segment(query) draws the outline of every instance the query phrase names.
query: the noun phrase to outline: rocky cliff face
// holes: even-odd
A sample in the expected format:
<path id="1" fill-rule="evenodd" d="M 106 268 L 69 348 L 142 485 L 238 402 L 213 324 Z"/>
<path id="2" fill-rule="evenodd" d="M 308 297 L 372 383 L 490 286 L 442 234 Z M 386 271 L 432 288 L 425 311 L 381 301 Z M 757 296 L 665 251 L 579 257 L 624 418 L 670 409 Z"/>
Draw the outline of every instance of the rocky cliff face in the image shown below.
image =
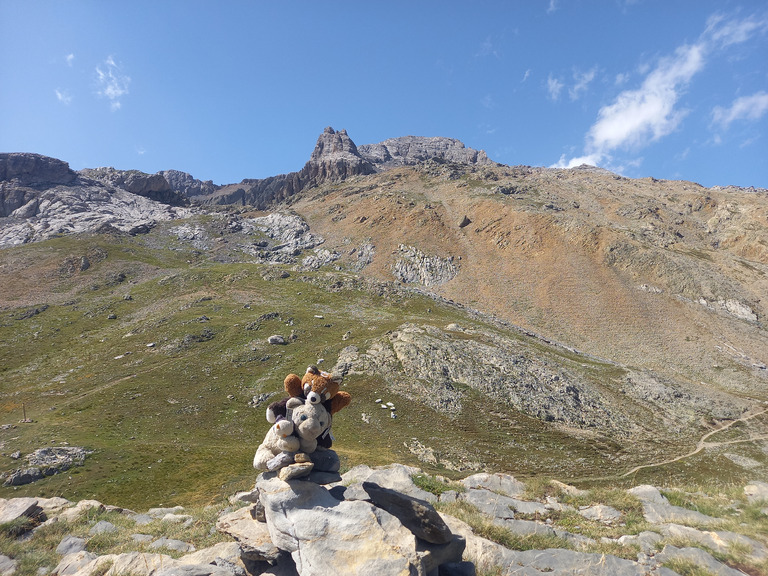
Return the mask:
<path id="1" fill-rule="evenodd" d="M 116 188 L 166 204 L 174 206 L 179 206 L 185 204 L 185 198 L 171 187 L 169 183 L 161 173 L 149 174 L 134 170 L 117 170 L 113 168 L 104 167 L 102 168 L 81 170 L 80 174 L 87 178 L 99 181 L 110 187 Z"/>
<path id="2" fill-rule="evenodd" d="M 72 172 L 66 162 L 34 154 L 2 154 L 0 158 L 0 247 L 8 246 L 45 239 L 57 234 L 77 234 L 106 228 L 131 233 L 144 231 L 158 222 L 190 214 L 179 206 L 184 203 L 184 199 L 172 190 L 168 182 L 159 174 L 151 175 L 135 171 L 121 171 L 110 168 Z"/>
<path id="3" fill-rule="evenodd" d="M 184 197 L 189 199 L 196 196 L 213 194 L 219 187 L 210 180 L 204 181 L 196 179 L 186 172 L 175 170 L 167 170 L 157 173 L 164 177 L 174 191 Z"/>
<path id="4" fill-rule="evenodd" d="M 412 165 L 429 160 L 470 165 L 490 165 L 494 164 L 487 156 L 485 152 L 467 148 L 463 143 L 456 139 L 441 137 L 426 137 L 406 136 L 386 140 L 377 144 L 360 145 L 359 150 L 360 155 L 366 160 L 375 165 L 380 170 L 401 166 Z"/>
<path id="5" fill-rule="evenodd" d="M 209 204 L 248 204 L 260 209 L 265 209 L 272 205 L 289 199 L 304 190 L 323 183 L 339 181 L 357 175 L 370 174 L 375 171 L 374 167 L 360 156 L 354 143 L 345 130 L 337 132 L 328 126 L 319 137 L 310 159 L 300 171 L 276 176 L 264 179 L 246 179 L 240 183 L 223 186 L 213 193 L 196 197 L 197 202 Z"/>
<path id="6" fill-rule="evenodd" d="M 18 185 L 35 186 L 50 186 L 60 184 L 68 184 L 76 180 L 77 174 L 70 169 L 68 164 L 60 160 L 32 153 L 2 153 L 0 157 L 0 181 L 6 181 L 13 182 Z"/>
<path id="7" fill-rule="evenodd" d="M 387 140 L 381 143 L 357 147 L 345 130 L 336 131 L 328 126 L 319 137 L 309 160 L 300 171 L 258 180 L 244 180 L 240 183 L 223 186 L 216 191 L 197 195 L 194 201 L 211 204 L 250 204 L 259 209 L 265 209 L 277 203 L 290 199 L 306 189 L 321 185 L 327 182 L 339 182 L 355 176 L 366 175 L 400 166 L 411 165 L 430 160 L 462 164 L 493 165 L 484 152 L 467 148 L 458 140 L 438 137 L 430 138 L 409 136 Z"/>

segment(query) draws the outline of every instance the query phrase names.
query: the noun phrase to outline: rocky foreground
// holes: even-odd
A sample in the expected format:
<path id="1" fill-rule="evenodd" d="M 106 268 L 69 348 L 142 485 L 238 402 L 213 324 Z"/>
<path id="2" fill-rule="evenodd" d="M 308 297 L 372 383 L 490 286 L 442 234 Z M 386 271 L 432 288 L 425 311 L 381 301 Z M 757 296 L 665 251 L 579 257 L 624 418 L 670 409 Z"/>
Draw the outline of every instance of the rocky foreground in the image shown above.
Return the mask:
<path id="1" fill-rule="evenodd" d="M 260 475 L 253 490 L 233 495 L 227 508 L 209 506 L 200 510 L 157 508 L 141 513 L 108 506 L 91 499 L 75 503 L 62 498 L 20 498 L 0 500 L 0 574 L 68 576 L 161 575 L 210 576 L 355 574 L 386 575 L 571 575 L 575 574 L 617 576 L 712 574 L 722 575 L 763 574 L 768 566 L 768 549 L 765 529 L 768 517 L 768 483 L 751 482 L 737 496 L 662 491 L 652 486 L 586 492 L 554 481 L 527 485 L 508 475 L 479 473 L 457 482 L 426 476 L 417 469 L 395 464 L 378 469 L 359 465 L 326 486 L 307 480 L 281 481 L 272 474 Z"/>

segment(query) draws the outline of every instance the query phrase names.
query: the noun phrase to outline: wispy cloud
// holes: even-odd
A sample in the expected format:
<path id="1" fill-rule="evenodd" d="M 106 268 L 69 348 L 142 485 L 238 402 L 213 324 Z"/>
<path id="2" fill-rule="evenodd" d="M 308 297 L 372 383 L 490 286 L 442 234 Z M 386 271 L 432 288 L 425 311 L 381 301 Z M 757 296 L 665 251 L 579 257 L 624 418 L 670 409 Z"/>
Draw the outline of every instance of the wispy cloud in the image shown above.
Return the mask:
<path id="1" fill-rule="evenodd" d="M 547 90 L 550 98 L 554 101 L 558 100 L 561 92 L 564 87 L 564 83 L 550 74 L 547 81 Z"/>
<path id="2" fill-rule="evenodd" d="M 70 53 L 65 56 L 65 60 L 68 66 L 72 68 L 74 61 L 75 57 L 74 53 Z"/>
<path id="3" fill-rule="evenodd" d="M 547 11 L 548 14 L 552 13 L 556 11 L 558 7 L 557 4 L 557 0 L 549 0 Z"/>
<path id="4" fill-rule="evenodd" d="M 724 48 L 731 45 L 745 42 L 755 34 L 768 31 L 768 17 L 762 16 L 753 16 L 739 20 L 727 20 L 725 15 L 721 14 L 715 14 L 708 19 L 707 26 L 702 36 L 706 42 L 712 43 L 719 47 Z"/>
<path id="5" fill-rule="evenodd" d="M 527 81 L 531 74 L 531 69 L 527 69 L 524 74 L 523 79 L 522 77 L 521 83 L 523 83 Z"/>
<path id="6" fill-rule="evenodd" d="M 741 97 L 735 100 L 729 108 L 724 108 L 719 106 L 714 108 L 712 114 L 713 123 L 718 125 L 726 130 L 735 120 L 758 120 L 768 112 L 768 92 L 762 91 L 752 95 Z"/>
<path id="7" fill-rule="evenodd" d="M 110 102 L 111 109 L 115 111 L 120 109 L 123 96 L 128 95 L 128 88 L 131 78 L 122 72 L 121 67 L 117 64 L 111 55 L 105 61 L 103 65 L 96 67 L 96 71 L 99 96 L 106 97 Z"/>
<path id="8" fill-rule="evenodd" d="M 585 72 L 575 71 L 573 72 L 574 85 L 568 89 L 571 100 L 577 100 L 587 89 L 589 85 L 595 78 L 597 69 L 593 68 Z"/>
<path id="9" fill-rule="evenodd" d="M 499 52 L 491 37 L 487 37 L 481 45 L 479 50 L 475 56 L 482 57 L 492 56 L 498 59 L 500 56 Z"/>
<path id="10" fill-rule="evenodd" d="M 61 90 L 57 88 L 54 91 L 58 101 L 68 106 L 72 101 L 72 97 L 67 90 Z"/>
<path id="11" fill-rule="evenodd" d="M 598 111 L 597 119 L 587 133 L 584 155 L 569 159 L 562 155 L 556 167 L 571 167 L 586 163 L 598 165 L 611 160 L 611 156 L 616 150 L 642 148 L 674 132 L 680 125 L 688 110 L 680 106 L 680 100 L 695 75 L 704 69 L 707 55 L 716 49 L 746 41 L 756 32 L 768 28 L 764 21 L 756 18 L 749 18 L 742 20 L 726 20 L 720 17 L 709 18 L 706 29 L 696 43 L 683 45 L 677 48 L 673 54 L 663 58 L 650 68 L 639 88 L 621 91 L 612 103 L 604 106 Z M 743 105 L 750 105 L 760 107 L 762 100 L 744 102 L 734 113 L 743 114 Z M 728 111 L 723 110 L 718 117 L 721 123 L 730 117 Z"/>

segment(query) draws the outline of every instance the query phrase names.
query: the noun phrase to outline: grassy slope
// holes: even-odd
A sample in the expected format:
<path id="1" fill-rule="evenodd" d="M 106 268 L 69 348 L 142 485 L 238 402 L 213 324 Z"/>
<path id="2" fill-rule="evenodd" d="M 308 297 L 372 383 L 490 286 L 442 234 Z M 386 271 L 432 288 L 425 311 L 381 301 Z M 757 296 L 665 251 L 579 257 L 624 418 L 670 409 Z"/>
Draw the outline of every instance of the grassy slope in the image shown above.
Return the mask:
<path id="1" fill-rule="evenodd" d="M 294 272 L 286 279 L 264 274 L 268 266 L 203 259 L 199 252 L 169 241 L 161 228 L 144 237 L 64 237 L 0 252 L 0 267 L 10 272 L 0 286 L 0 424 L 11 425 L 0 430 L 0 470 L 12 470 L 24 462 L 7 456 L 17 450 L 24 454 L 44 446 L 66 443 L 96 450 L 84 466 L 18 489 L 0 488 L 0 497 L 27 495 L 61 495 L 73 500 L 92 498 L 127 507 L 204 504 L 252 484 L 251 458 L 268 427 L 262 409 L 247 406 L 253 396 L 265 392 L 281 393 L 284 376 L 324 357 L 330 369 L 342 348 L 352 343 L 364 350 L 367 343 L 406 322 L 427 323 L 442 327 L 451 322 L 475 323 L 460 310 L 417 295 L 391 294 L 380 296 L 357 289 L 327 289 L 339 275 Z M 541 474 L 567 479 L 610 477 L 629 467 L 690 445 L 691 438 L 679 438 L 679 444 L 647 444 L 634 452 L 610 439 L 568 434 L 474 394 L 474 409 L 453 420 L 388 393 L 377 377 L 352 376 L 344 383 L 355 402 L 335 418 L 334 430 L 343 466 L 403 462 L 448 475 L 458 473 L 419 461 L 404 445 L 415 438 L 449 461 L 466 461 L 523 476 Z M 723 457 L 711 466 L 723 480 L 738 480 L 743 470 Z M 609 381 L 616 367 L 595 363 L 589 367 L 595 381 Z M 267 337 L 278 332 L 286 336 L 293 330 L 298 338 L 284 347 L 266 344 Z M 399 406 L 396 421 L 372 402 L 382 396 Z M 81 255 L 90 255 L 91 267 L 81 272 L 61 264 L 79 260 Z M 664 478 L 665 471 L 648 470 L 626 483 Z M 535 343 L 531 346 L 555 358 L 561 353 Z M 22 403 L 35 423 L 21 425 Z M 684 472 L 681 477 L 698 479 L 698 473 Z M 370 414 L 370 424 L 363 423 L 361 412 Z"/>

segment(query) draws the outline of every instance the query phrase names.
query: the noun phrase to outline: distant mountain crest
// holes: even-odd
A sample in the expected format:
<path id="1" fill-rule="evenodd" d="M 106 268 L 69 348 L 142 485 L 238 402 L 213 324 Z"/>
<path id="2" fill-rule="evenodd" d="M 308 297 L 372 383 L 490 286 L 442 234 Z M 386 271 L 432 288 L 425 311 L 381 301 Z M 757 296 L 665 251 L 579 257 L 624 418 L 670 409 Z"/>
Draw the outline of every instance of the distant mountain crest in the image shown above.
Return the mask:
<path id="1" fill-rule="evenodd" d="M 487 156 L 485 152 L 466 147 L 461 141 L 452 138 L 407 136 L 396 138 L 391 138 L 377 144 L 360 145 L 359 150 L 361 156 L 376 166 L 379 170 L 392 168 L 398 166 L 411 165 L 430 160 L 435 160 L 463 164 L 477 164 L 481 165 L 494 164 Z"/>

